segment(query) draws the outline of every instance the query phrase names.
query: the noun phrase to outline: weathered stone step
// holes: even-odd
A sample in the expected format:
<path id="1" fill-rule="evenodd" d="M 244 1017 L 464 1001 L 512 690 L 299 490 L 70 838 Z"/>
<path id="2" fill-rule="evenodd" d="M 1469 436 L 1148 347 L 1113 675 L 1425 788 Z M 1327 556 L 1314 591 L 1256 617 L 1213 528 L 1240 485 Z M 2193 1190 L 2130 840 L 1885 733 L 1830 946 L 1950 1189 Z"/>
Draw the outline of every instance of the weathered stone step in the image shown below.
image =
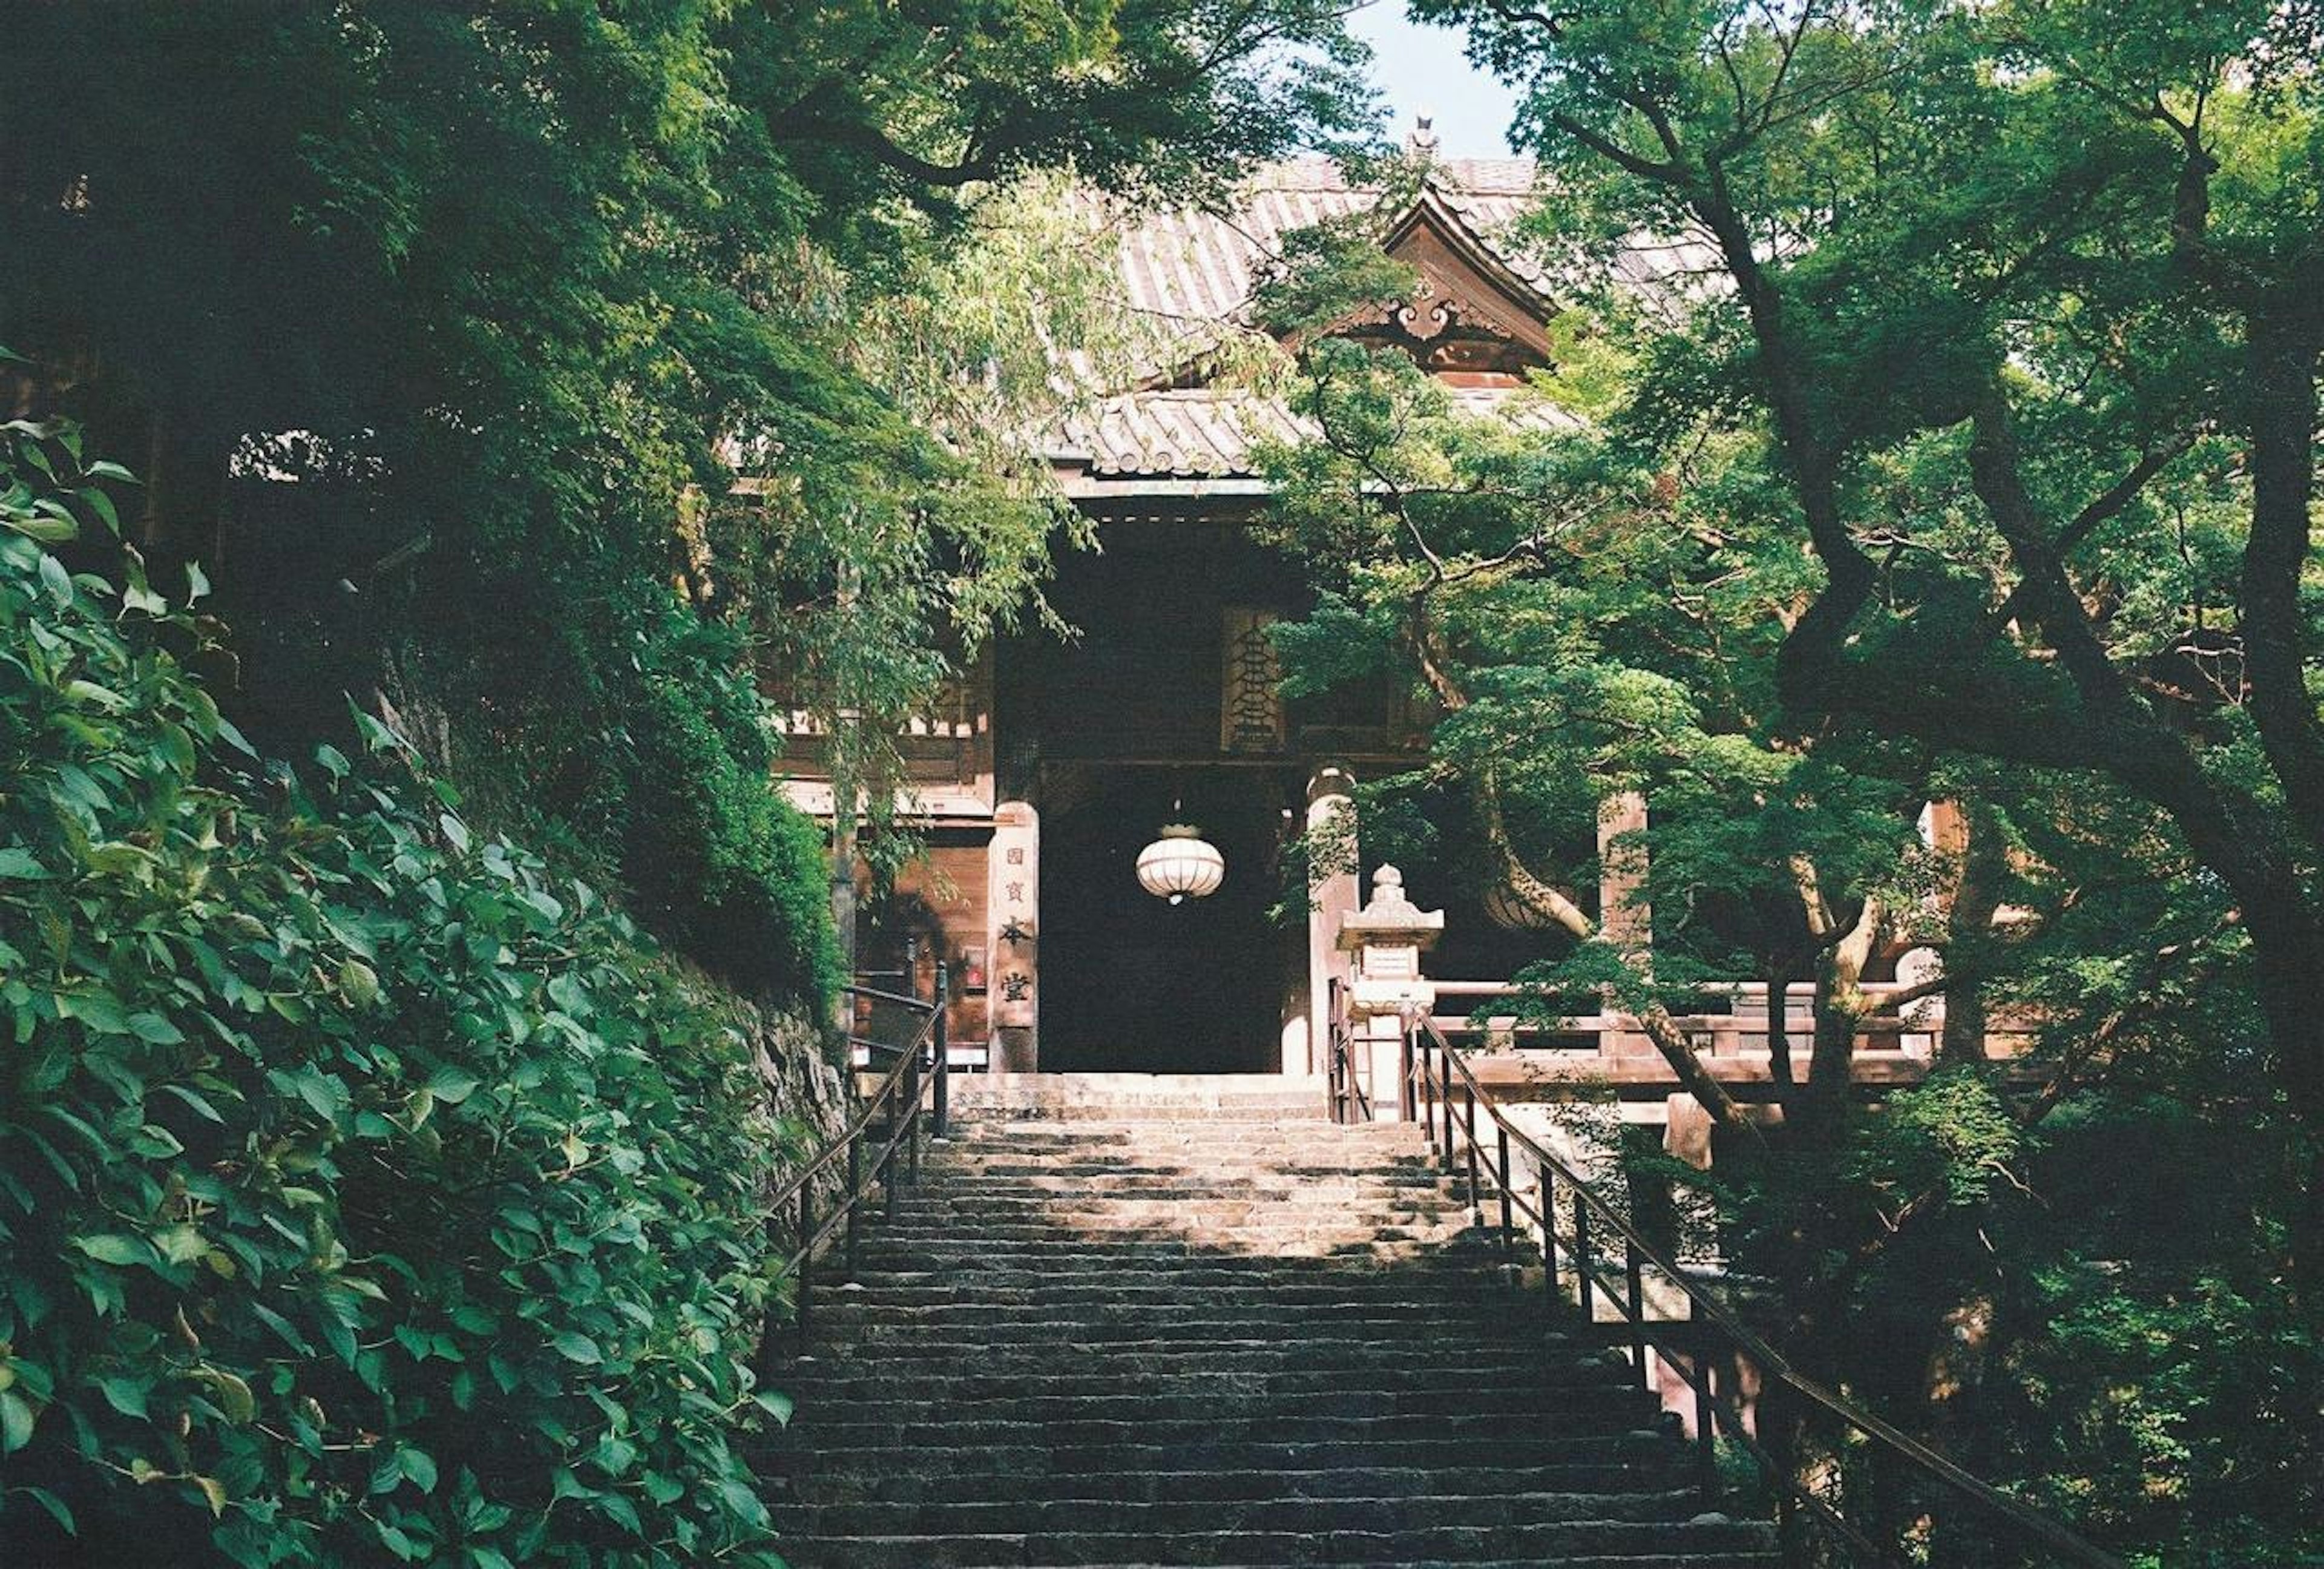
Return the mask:
<path id="1" fill-rule="evenodd" d="M 1323 1500 L 1452 1497 L 1469 1492 L 1487 1479 L 1515 1495 L 1657 1500 L 1667 1505 L 1667 1518 L 1682 1518 L 1692 1512 L 1687 1470 L 1680 1456 L 1665 1448 L 1651 1463 L 1634 1458 L 1524 1465 L 1499 1463 L 1485 1472 L 1431 1457 L 1406 1465 L 1305 1470 L 1164 1470 L 1092 1475 L 1032 1471 L 992 1471 L 973 1462 L 936 1473 L 894 1469 L 796 1474 L 788 1479 L 788 1494 L 803 1508 L 819 1503 L 932 1504 L 1080 1503 L 1100 1508 L 1112 1504 L 1243 1502 L 1290 1499 Z"/>
<path id="2" fill-rule="evenodd" d="M 1459 1431 L 1462 1425 L 1489 1418 L 1516 1423 L 1537 1422 L 1558 1434 L 1652 1429 L 1655 1410 L 1644 1391 L 1605 1383 L 1582 1408 L 1545 1409 L 1544 1390 L 1535 1388 L 1284 1390 L 1209 1388 L 1174 1393 L 1127 1386 L 1110 1392 L 1029 1394 L 982 1399 L 891 1398 L 873 1403 L 811 1402 L 798 1419 L 801 1432 L 811 1435 L 852 1426 L 912 1427 L 942 1423 L 949 1435 L 1006 1429 L 1004 1437 L 1019 1435 L 1028 1424 L 1099 1435 L 1097 1441 L 1118 1441 L 1123 1426 L 1146 1426 L 1158 1435 L 1199 1426 L 1232 1437 L 1250 1424 L 1273 1424 L 1281 1435 L 1329 1437 L 1350 1430 L 1349 1424 L 1426 1418 L 1429 1431 Z"/>
<path id="3" fill-rule="evenodd" d="M 819 1280 L 820 1302 L 840 1301 L 905 1311 L 956 1305 L 1032 1315 L 1102 1304 L 1126 1306 L 1207 1303 L 1229 1309 L 1245 1306 L 1411 1302 L 1418 1283 L 1392 1278 L 1337 1279 L 1287 1277 L 1260 1279 L 1209 1272 L 1179 1278 L 1135 1269 L 1113 1273 L 1007 1270 L 901 1276 L 868 1269 L 857 1278 Z M 1483 1272 L 1471 1278 L 1445 1278 L 1426 1288 L 1431 1302 L 1464 1315 L 1487 1313 L 1532 1327 L 1572 1314 L 1563 1305 L 1544 1300 L 1536 1270 L 1515 1285 Z"/>
<path id="4" fill-rule="evenodd" d="M 1216 1239 L 1231 1236 L 1246 1251 L 1262 1251 L 1273 1242 L 1327 1236 L 1362 1240 L 1452 1241 L 1472 1225 L 1471 1213 L 1464 1204 L 1342 1206 L 1268 1204 L 1255 1203 L 1174 1205 L 1150 1201 L 1116 1204 L 1101 1200 L 1065 1213 L 1044 1204 L 974 1210 L 928 1204 L 900 1204 L 892 1222 L 880 1222 L 887 1240 L 908 1246 L 952 1239 L 975 1243 L 1067 1237 L 1109 1247 L 1116 1240 L 1128 1241 L 1182 1240 L 1215 1244 Z"/>
<path id="5" fill-rule="evenodd" d="M 1328 1090 L 1320 1075 L 1102 1074 L 1038 1075 L 1022 1077 L 975 1076 L 955 1080 L 954 1105 L 970 1114 L 996 1111 L 1009 1115 L 1111 1116 L 1153 1114 L 1207 1118 L 1237 1112 L 1302 1115 L 1323 1121 Z"/>
<path id="6" fill-rule="evenodd" d="M 1041 1176 L 947 1173 L 941 1181 L 925 1179 L 918 1188 L 905 1190 L 907 1199 L 958 1209 L 980 1204 L 1029 1204 L 1245 1202 L 1330 1205 L 1425 1198 L 1450 1200 L 1455 1195 L 1452 1186 L 1421 1171 L 1366 1176 L 1360 1180 L 1327 1179 L 1294 1172 L 1259 1177 L 1225 1178 L 1196 1173 L 1113 1170 Z"/>
<path id="7" fill-rule="evenodd" d="M 1070 1168 L 1111 1162 L 1138 1167 L 1225 1171 L 1291 1169 L 1305 1171 L 1440 1170 L 1430 1146 L 1416 1135 L 1362 1140 L 1351 1148 L 1332 1134 L 1320 1137 L 1312 1130 L 1274 1130 L 1253 1124 L 1231 1125 L 1193 1134 L 1160 1124 L 1056 1131 L 1028 1124 L 1004 1128 L 988 1125 L 922 1143 L 924 1164 L 937 1169 Z"/>
<path id="8" fill-rule="evenodd" d="M 905 1342 L 881 1347 L 883 1365 L 896 1380 L 941 1379 L 966 1375 L 1002 1378 L 1044 1373 L 1076 1377 L 1181 1376 L 1190 1378 L 1291 1372 L 1361 1380 L 1388 1370 L 1424 1364 L 1408 1343 L 1347 1343 L 1317 1348 L 1291 1339 L 1264 1342 L 1123 1341 L 1093 1343 L 1023 1342 L 997 1352 L 967 1339 L 930 1344 Z M 1508 1345 L 1450 1346 L 1425 1361 L 1447 1379 L 1515 1379 L 1540 1358 Z M 818 1337 L 792 1384 L 811 1388 L 824 1369 L 857 1367 L 865 1361 L 847 1342 Z"/>
<path id="9" fill-rule="evenodd" d="M 1303 1497 L 1284 1492 L 1251 1497 L 1206 1497 L 1156 1502 L 1093 1497 L 908 1503 L 845 1503 L 802 1508 L 800 1534 L 807 1538 L 857 1536 L 956 1536 L 1064 1533 L 1082 1529 L 1098 1517 L 1112 1533 L 1153 1536 L 1222 1531 L 1325 1535 L 1337 1531 L 1389 1533 L 1416 1527 L 1482 1527 L 1583 1522 L 1651 1522 L 1686 1518 L 1692 1500 L 1683 1489 L 1624 1494 L 1512 1491 L 1485 1493 L 1433 1492 L 1419 1495 Z"/>
<path id="10" fill-rule="evenodd" d="M 1563 1556 L 1548 1566 L 1538 1558 L 1502 1559 L 1474 1558 L 1413 1560 L 1388 1559 L 1400 1569 L 1780 1569 L 1781 1556 L 1771 1549 L 1762 1552 L 1722 1552 L 1715 1554 Z M 855 1545 L 853 1541 L 835 1545 L 840 1555 L 833 1556 L 824 1548 L 811 1546 L 798 1551 L 821 1555 L 815 1557 L 794 1556 L 788 1560 L 795 1569 L 853 1569 L 857 1561 L 844 1554 Z M 1077 1558 L 1066 1560 L 1027 1557 L 1005 1561 L 1032 1569 L 1077 1569 L 1093 1561 Z M 1285 1569 L 1282 1561 L 1269 1559 L 1240 1564 L 1205 1564 L 1204 1569 Z M 1177 1569 L 1177 1560 L 1140 1561 L 1106 1565 L 1104 1569 Z M 1330 1562 L 1359 1562 L 1362 1560 L 1326 1560 Z"/>
<path id="11" fill-rule="evenodd" d="M 1097 1399 L 1068 1394 L 962 1404 L 897 1398 L 872 1407 L 812 1403 L 794 1422 L 802 1444 L 837 1435 L 866 1444 L 890 1434 L 900 1446 L 939 1440 L 961 1449 L 980 1444 L 1124 1444 L 1143 1435 L 1160 1443 L 1270 1438 L 1325 1444 L 1335 1439 L 1363 1439 L 1405 1420 L 1436 1436 L 1482 1436 L 1531 1425 L 1548 1435 L 1655 1434 L 1655 1409 L 1645 1392 L 1605 1389 L 1591 1399 L 1549 1411 L 1537 1390 L 1343 1390 L 1253 1397 L 1213 1390 L 1181 1396 L 1126 1391 Z"/>
<path id="12" fill-rule="evenodd" d="M 811 1362 L 785 1380 L 787 1391 L 806 1404 L 830 1402 L 874 1407 L 899 1401 L 938 1400 L 955 1404 L 1023 1398 L 1135 1396 L 1143 1392 L 1177 1392 L 1203 1396 L 1295 1396 L 1350 1390 L 1390 1393 L 1411 1390 L 1471 1389 L 1487 1384 L 1542 1398 L 1567 1398 L 1633 1387 L 1637 1380 L 1628 1361 L 1517 1353 L 1436 1358 L 1382 1357 L 1367 1368 L 1273 1360 L 1208 1371 L 1186 1366 L 1182 1358 L 1148 1365 L 1119 1356 L 1089 1365 L 1031 1361 L 1020 1367 L 991 1369 L 973 1361 L 959 1368 L 919 1367 L 902 1379 L 891 1369 L 868 1370 L 853 1361 Z"/>
<path id="13" fill-rule="evenodd" d="M 962 1279 L 1019 1276 L 1045 1281 L 1149 1277 L 1158 1280 L 1238 1279 L 1250 1283 L 1396 1278 L 1406 1282 L 1416 1296 L 1425 1297 L 1438 1283 L 1455 1288 L 1481 1279 L 1500 1280 L 1512 1269 L 1528 1274 L 1537 1286 L 1539 1266 L 1527 1252 L 1459 1243 L 1316 1253 L 1240 1255 L 1173 1243 L 1156 1245 L 1143 1240 L 1109 1244 L 1076 1239 L 1073 1245 L 1002 1243 L 982 1249 L 923 1241 L 908 1244 L 871 1230 L 862 1237 L 859 1275 L 862 1280 L 933 1275 Z M 826 1287 L 846 1284 L 843 1254 L 835 1253 L 818 1265 L 817 1281 Z"/>
<path id="14" fill-rule="evenodd" d="M 1436 1434 L 1422 1428 L 1334 1439 L 1239 1438 L 1164 1444 L 1148 1439 L 1103 1444 L 1047 1442 L 1036 1435 L 1009 1447 L 923 1443 L 907 1451 L 892 1441 L 842 1444 L 836 1435 L 798 1427 L 764 1452 L 770 1466 L 794 1472 L 811 1467 L 817 1476 L 918 1474 L 930 1476 L 978 1473 L 1091 1477 L 1134 1476 L 1164 1470 L 1275 1472 L 1353 1469 L 1383 1470 L 1457 1466 L 1495 1474 L 1502 1468 L 1628 1465 L 1652 1480 L 1645 1485 L 1665 1488 L 1682 1474 L 1682 1447 L 1661 1435 L 1642 1431 L 1554 1435 L 1543 1425 L 1514 1430 L 1504 1422 L 1491 1435 Z"/>
<path id="15" fill-rule="evenodd" d="M 1201 1565 L 1214 1569 L 1372 1564 L 1419 1569 L 1773 1569 L 1768 1529 L 1695 1516 L 1692 1461 L 1628 1367 L 1541 1288 L 1538 1263 L 1474 1223 L 1465 1182 L 1437 1171 L 1414 1127 L 1335 1128 L 1321 1119 L 1320 1085 L 1135 1078 L 989 1081 L 964 1088 L 954 1138 L 928 1146 L 923 1181 L 898 1191 L 894 1219 L 868 1215 L 849 1282 L 830 1264 L 816 1292 L 811 1352 L 785 1385 L 800 1401 L 793 1427 L 754 1446 L 798 1569 L 985 1569 L 991 1565 Z"/>
<path id="16" fill-rule="evenodd" d="M 1038 1235 L 1028 1227 L 1021 1234 L 1001 1237 L 921 1229 L 907 1234 L 872 1220 L 867 1222 L 862 1241 L 867 1260 L 879 1249 L 878 1258 L 950 1268 L 1010 1261 L 1122 1269 L 1141 1260 L 1182 1261 L 1224 1269 L 1237 1264 L 1359 1268 L 1375 1265 L 1407 1269 L 1500 1259 L 1504 1254 L 1497 1241 L 1455 1237 L 1416 1248 L 1408 1241 L 1372 1244 L 1358 1241 L 1329 1253 L 1256 1252 L 1222 1248 L 1215 1241 L 1185 1236 L 1067 1234 L 1061 1226 Z"/>
<path id="17" fill-rule="evenodd" d="M 991 1565 L 1408 1564 L 1425 1558 L 1493 1558 L 1567 1566 L 1576 1558 L 1607 1561 L 1670 1558 L 1675 1549 L 1700 1569 L 1702 1555 L 1744 1555 L 1772 1552 L 1771 1527 L 1738 1523 L 1545 1522 L 1524 1526 L 1459 1527 L 1379 1531 L 1172 1533 L 1157 1536 L 1110 1530 L 1101 1510 L 1079 1530 L 997 1535 L 857 1537 L 844 1540 L 845 1557 L 819 1556 L 812 1542 L 800 1546 L 796 1569 L 980 1569 Z"/>
<path id="18" fill-rule="evenodd" d="M 1069 1320 L 995 1322 L 972 1310 L 923 1323 L 909 1322 L 891 1313 L 853 1311 L 842 1297 L 816 1308 L 821 1334 L 828 1340 L 850 1340 L 874 1355 L 908 1343 L 954 1343 L 971 1347 L 1010 1344 L 1112 1346 L 1136 1342 L 1171 1341 L 1212 1345 L 1254 1343 L 1304 1343 L 1332 1339 L 1406 1348 L 1417 1357 L 1425 1347 L 1452 1343 L 1471 1348 L 1506 1343 L 1505 1333 L 1487 1324 L 1464 1324 L 1425 1307 L 1363 1306 L 1360 1313 L 1316 1308 L 1222 1315 L 1218 1310 L 1195 1306 L 1103 1315 L 1085 1314 Z"/>
<path id="19" fill-rule="evenodd" d="M 1456 1210 L 1436 1217 L 1412 1216 L 1378 1223 L 1357 1216 L 1319 1216 L 1308 1221 L 1223 1221 L 1191 1215 L 1120 1216 L 1096 1215 L 1077 1218 L 1070 1230 L 1076 1240 L 1099 1241 L 1117 1235 L 1129 1241 L 1168 1242 L 1176 1240 L 1192 1248 L 1216 1247 L 1215 1238 L 1231 1235 L 1240 1248 L 1256 1252 L 1299 1242 L 1336 1241 L 1349 1244 L 1451 1241 L 1470 1225 L 1466 1210 Z M 1055 1218 L 1030 1215 L 1018 1221 L 951 1222 L 906 1214 L 886 1229 L 890 1239 L 900 1243 L 951 1238 L 977 1244 L 1054 1240 L 1065 1227 Z"/>

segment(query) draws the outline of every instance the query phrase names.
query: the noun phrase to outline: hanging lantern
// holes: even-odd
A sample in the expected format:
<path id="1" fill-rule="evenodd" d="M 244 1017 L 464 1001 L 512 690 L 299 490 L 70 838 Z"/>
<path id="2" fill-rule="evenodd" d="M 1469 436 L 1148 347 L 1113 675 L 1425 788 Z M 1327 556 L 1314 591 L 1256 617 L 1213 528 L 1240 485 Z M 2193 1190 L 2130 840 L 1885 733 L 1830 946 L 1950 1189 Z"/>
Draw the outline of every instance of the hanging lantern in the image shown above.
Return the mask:
<path id="1" fill-rule="evenodd" d="M 1224 863 L 1222 853 L 1201 836 L 1200 829 L 1191 825 L 1169 824 L 1159 829 L 1159 837 L 1141 850 L 1135 864 L 1139 881 L 1147 891 L 1176 906 L 1188 897 L 1201 899 L 1213 893 L 1223 883 Z"/>

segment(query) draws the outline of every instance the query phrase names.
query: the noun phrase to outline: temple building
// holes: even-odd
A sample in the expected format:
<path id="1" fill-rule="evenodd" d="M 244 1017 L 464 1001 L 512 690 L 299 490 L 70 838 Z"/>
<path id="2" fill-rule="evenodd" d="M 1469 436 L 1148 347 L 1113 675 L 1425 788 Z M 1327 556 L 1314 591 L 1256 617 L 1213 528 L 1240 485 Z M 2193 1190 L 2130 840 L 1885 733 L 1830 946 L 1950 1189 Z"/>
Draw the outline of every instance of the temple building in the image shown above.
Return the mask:
<path id="1" fill-rule="evenodd" d="M 1061 561 L 1050 597 L 1077 639 L 1028 633 L 1001 643 L 963 675 L 907 740 L 927 856 L 863 916 L 858 949 L 866 968 L 947 961 L 954 983 L 952 1039 L 988 1044 L 995 1067 L 1051 1071 L 1322 1073 L 1325 1047 L 1322 1000 L 1349 961 L 1336 940 L 1342 917 L 1360 902 L 1354 867 L 1286 889 L 1286 845 L 1345 801 L 1350 780 L 1406 768 L 1423 751 L 1430 716 L 1386 682 L 1286 703 L 1267 628 L 1310 605 L 1297 566 L 1252 536 L 1268 489 L 1252 459 L 1257 442 L 1303 435 L 1287 409 L 1244 389 L 1204 384 L 1178 370 L 1109 399 L 1048 455 L 1064 492 L 1096 525 L 1101 548 Z M 1329 219 L 1366 214 L 1382 248 L 1418 274 L 1413 295 L 1351 316 L 1336 331 L 1402 350 L 1480 412 L 1521 406 L 1526 372 L 1548 365 L 1554 300 L 1507 234 L 1534 197 L 1529 161 L 1433 160 L 1395 207 L 1323 159 L 1274 165 L 1247 183 L 1233 211 L 1157 215 L 1123 235 L 1120 278 L 1133 309 L 1190 325 L 1241 321 L 1285 235 Z M 1192 825 L 1220 863 L 1215 891 L 1172 901 L 1140 886 L 1138 859 L 1167 825 Z M 1508 935 L 1480 909 L 1455 910 L 1444 955 L 1457 972 L 1504 974 L 1524 958 L 1483 951 Z M 833 806 L 809 736 L 792 748 L 794 798 L 823 815 Z"/>

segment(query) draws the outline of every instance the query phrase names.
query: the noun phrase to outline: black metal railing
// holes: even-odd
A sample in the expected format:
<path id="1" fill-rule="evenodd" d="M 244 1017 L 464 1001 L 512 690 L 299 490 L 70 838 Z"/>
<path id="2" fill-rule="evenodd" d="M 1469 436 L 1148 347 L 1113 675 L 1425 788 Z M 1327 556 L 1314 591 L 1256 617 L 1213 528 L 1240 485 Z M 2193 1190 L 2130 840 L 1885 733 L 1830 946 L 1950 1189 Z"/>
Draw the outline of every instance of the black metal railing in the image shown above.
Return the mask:
<path id="1" fill-rule="evenodd" d="M 1342 1124 L 1373 1120 L 1374 1111 L 1369 1084 L 1369 1062 L 1359 1066 L 1354 1043 L 1347 982 L 1336 975 L 1329 980 L 1327 994 L 1326 1072 L 1331 1120 Z"/>
<path id="2" fill-rule="evenodd" d="M 892 1222 L 900 1190 L 919 1182 L 924 1137 L 948 1137 L 950 1067 L 945 1027 L 948 980 L 946 966 L 937 964 L 932 1000 L 858 984 L 842 988 L 843 995 L 870 1015 L 874 1029 L 884 1020 L 897 1022 L 899 1038 L 887 1039 L 850 1028 L 849 1051 L 864 1050 L 875 1072 L 883 1056 L 894 1059 L 841 1132 L 825 1142 L 770 1196 L 766 1223 L 769 1238 L 782 1253 L 777 1276 L 791 1283 L 792 1326 L 802 1343 L 808 1329 L 818 1258 L 835 1241 L 844 1249 L 844 1275 L 854 1274 L 864 1213 L 876 1189 L 885 1217 Z M 771 1314 L 760 1344 L 763 1374 L 776 1357 L 777 1324 Z M 844 1165 L 844 1186 L 819 1206 L 818 1193 Z"/>
<path id="3" fill-rule="evenodd" d="M 1568 1279 L 1585 1326 L 1629 1350 L 1643 1386 L 1654 1389 L 1648 1351 L 1683 1379 L 1692 1395 L 1699 1487 L 1708 1507 L 1717 1507 L 1720 1488 L 1715 1446 L 1721 1433 L 1755 1461 L 1787 1522 L 1803 1518 L 1858 1564 L 1904 1564 L 1904 1554 L 1881 1545 L 1828 1500 L 1798 1481 L 1751 1430 L 1732 1389 L 1720 1389 L 1719 1368 L 1748 1374 L 1763 1412 L 1776 1391 L 1837 1423 L 1856 1439 L 1937 1484 L 2021 1547 L 2037 1547 L 2051 1556 L 2020 1561 L 2123 1569 L 2120 1561 L 2029 1506 L 1979 1480 L 1941 1454 L 1803 1372 L 1787 1357 L 1746 1324 L 1733 1308 L 1666 1256 L 1574 1170 L 1507 1119 L 1434 1020 L 1415 1011 L 1405 1016 L 1399 1101 L 1426 1130 L 1430 1149 L 1448 1174 L 1464 1170 L 1472 1223 L 1482 1227 L 1488 1185 L 1494 1195 L 1503 1246 L 1514 1253 L 1517 1237 L 1538 1230 L 1547 1304 L 1562 1315 Z M 1683 1297 L 1686 1318 L 1651 1317 L 1645 1280 L 1650 1270 Z M 1518 1187 L 1513 1157 L 1519 1150 L 1535 1162 L 1538 1184 L 1529 1195 Z M 1558 1183 L 1570 1190 L 1570 1230 L 1560 1232 Z M 1597 1316 L 1600 1299 L 1611 1305 L 1617 1318 L 1602 1325 Z M 1489 1127 L 1490 1148 L 1480 1140 L 1480 1114 Z M 1616 1249 L 1622 1263 L 1618 1277 L 1609 1273 Z"/>

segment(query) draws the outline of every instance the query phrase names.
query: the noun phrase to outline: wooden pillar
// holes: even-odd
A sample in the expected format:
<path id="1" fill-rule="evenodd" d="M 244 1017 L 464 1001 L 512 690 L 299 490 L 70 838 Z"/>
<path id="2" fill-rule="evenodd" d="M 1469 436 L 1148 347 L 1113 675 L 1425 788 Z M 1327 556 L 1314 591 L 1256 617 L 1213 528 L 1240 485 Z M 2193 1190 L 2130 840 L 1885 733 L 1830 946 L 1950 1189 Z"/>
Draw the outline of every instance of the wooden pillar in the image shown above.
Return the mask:
<path id="1" fill-rule="evenodd" d="M 1648 860 L 1643 844 L 1619 842 L 1646 826 L 1647 817 L 1645 795 L 1630 790 L 1611 797 L 1600 804 L 1597 832 L 1600 863 L 1600 926 L 1605 938 L 1628 953 L 1652 947 L 1651 909 L 1644 892 Z M 1644 1056 L 1655 1048 L 1640 1030 L 1610 1031 L 1603 1039 L 1600 1051 L 1618 1056 Z"/>
<path id="2" fill-rule="evenodd" d="M 1622 836 L 1641 831 L 1647 826 L 1647 803 L 1642 792 L 1620 792 L 1601 804 L 1597 835 L 1600 859 L 1600 924 L 1608 938 L 1628 949 L 1652 946 L 1651 909 L 1643 891 L 1648 868 L 1646 852 L 1642 844 L 1617 843 Z"/>
<path id="3" fill-rule="evenodd" d="M 1039 824 L 1037 810 L 1023 801 L 1006 801 L 995 808 L 995 829 L 988 858 L 988 929 L 990 1030 L 990 1071 L 996 1075 L 1038 1071 L 1039 894 Z"/>
<path id="4" fill-rule="evenodd" d="M 1308 786 L 1305 826 L 1309 849 L 1307 943 L 1308 963 L 1308 1023 L 1304 1060 L 1296 1059 L 1292 1044 L 1286 1042 L 1283 1065 L 1285 1074 L 1321 1074 L 1328 1068 L 1331 982 L 1336 977 L 1344 986 L 1352 974 L 1351 955 L 1339 945 L 1342 920 L 1360 906 L 1358 829 L 1351 776 L 1343 768 L 1330 766 L 1319 771 Z"/>

